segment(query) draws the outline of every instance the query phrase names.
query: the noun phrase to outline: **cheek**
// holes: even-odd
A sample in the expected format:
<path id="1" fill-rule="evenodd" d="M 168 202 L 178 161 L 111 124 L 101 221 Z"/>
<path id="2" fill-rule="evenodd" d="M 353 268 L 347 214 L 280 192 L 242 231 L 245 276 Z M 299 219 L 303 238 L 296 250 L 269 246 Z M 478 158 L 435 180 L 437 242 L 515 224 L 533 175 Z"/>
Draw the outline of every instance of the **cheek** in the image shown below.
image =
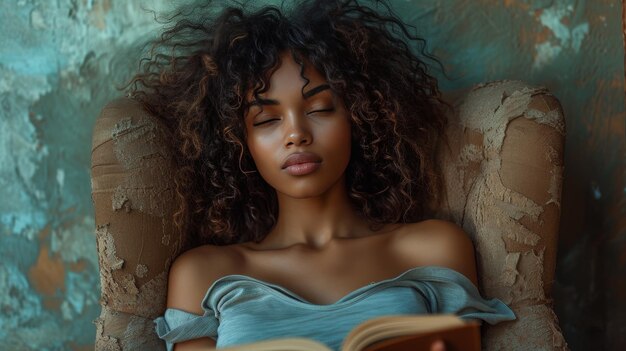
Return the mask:
<path id="1" fill-rule="evenodd" d="M 346 163 L 349 161 L 351 150 L 351 128 L 348 122 L 344 124 L 340 124 L 339 126 L 335 126 L 330 133 L 329 138 L 332 142 L 332 149 L 334 150 L 343 157 L 340 158 L 342 163 Z"/>
<path id="2" fill-rule="evenodd" d="M 261 175 L 265 178 L 267 174 L 267 169 L 275 168 L 274 160 L 271 159 L 277 147 L 267 138 L 263 138 L 257 135 L 253 137 L 248 138 L 247 142 L 247 146 L 254 163 Z"/>

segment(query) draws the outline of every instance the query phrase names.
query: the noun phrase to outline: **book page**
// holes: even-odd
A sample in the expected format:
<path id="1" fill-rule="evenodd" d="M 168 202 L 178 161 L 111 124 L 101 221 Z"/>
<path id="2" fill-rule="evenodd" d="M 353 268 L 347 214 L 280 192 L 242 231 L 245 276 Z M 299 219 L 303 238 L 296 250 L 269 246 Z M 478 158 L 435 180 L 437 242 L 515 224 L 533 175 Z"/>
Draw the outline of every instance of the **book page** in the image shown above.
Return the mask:
<path id="1" fill-rule="evenodd" d="M 297 338 L 292 337 L 290 338 L 282 338 L 250 343 L 226 348 L 220 348 L 220 350 L 233 351 L 333 351 L 325 345 L 317 341 L 310 339 L 297 337 Z"/>
<path id="2" fill-rule="evenodd" d="M 452 314 L 438 314 L 434 315 L 403 315 L 378 317 L 367 321 L 360 324 L 351 331 L 344 340 L 342 347 L 342 351 L 353 351 L 360 350 L 373 343 L 382 339 L 412 334 L 428 333 L 454 327 L 466 325 L 466 323 L 457 316 Z"/>

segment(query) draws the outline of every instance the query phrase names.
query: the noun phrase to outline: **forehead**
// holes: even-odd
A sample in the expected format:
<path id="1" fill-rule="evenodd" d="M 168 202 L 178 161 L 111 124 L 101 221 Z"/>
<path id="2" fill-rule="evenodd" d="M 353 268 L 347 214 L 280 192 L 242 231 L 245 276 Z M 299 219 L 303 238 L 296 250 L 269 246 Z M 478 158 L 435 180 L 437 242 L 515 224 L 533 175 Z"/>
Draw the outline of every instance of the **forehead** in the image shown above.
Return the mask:
<path id="1" fill-rule="evenodd" d="M 300 64 L 296 63 L 289 52 L 281 54 L 277 68 L 271 72 L 268 80 L 269 86 L 267 91 L 258 95 L 264 98 L 275 98 L 279 100 L 281 96 L 288 96 L 295 92 L 301 97 L 302 88 L 306 85 L 305 92 L 321 84 L 327 82 L 325 78 L 308 60 L 304 60 L 304 71 L 301 73 L 302 68 Z M 248 91 L 248 101 L 253 100 L 252 91 Z"/>

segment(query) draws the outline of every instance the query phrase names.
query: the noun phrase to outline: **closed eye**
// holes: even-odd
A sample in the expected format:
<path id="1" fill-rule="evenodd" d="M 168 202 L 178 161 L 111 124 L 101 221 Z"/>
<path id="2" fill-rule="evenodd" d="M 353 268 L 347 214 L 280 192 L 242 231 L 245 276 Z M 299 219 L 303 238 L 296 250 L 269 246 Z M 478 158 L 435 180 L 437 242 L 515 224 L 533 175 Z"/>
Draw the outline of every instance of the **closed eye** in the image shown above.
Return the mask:
<path id="1" fill-rule="evenodd" d="M 280 120 L 277 118 L 270 118 L 270 119 L 262 121 L 263 122 L 259 122 L 252 125 L 254 126 L 259 126 L 273 121 Z"/>
<path id="2" fill-rule="evenodd" d="M 323 109 L 311 111 L 306 114 L 309 114 L 323 112 L 330 112 L 334 111 L 334 108 L 329 108 L 327 109 Z"/>
<path id="3" fill-rule="evenodd" d="M 308 112 L 307 111 L 307 115 L 317 113 L 332 112 L 336 110 L 333 108 L 326 108 L 328 109 L 323 109 L 315 110 Z M 253 124 L 254 127 L 258 126 L 278 120 L 281 120 L 278 118 L 272 118 L 256 123 Z"/>

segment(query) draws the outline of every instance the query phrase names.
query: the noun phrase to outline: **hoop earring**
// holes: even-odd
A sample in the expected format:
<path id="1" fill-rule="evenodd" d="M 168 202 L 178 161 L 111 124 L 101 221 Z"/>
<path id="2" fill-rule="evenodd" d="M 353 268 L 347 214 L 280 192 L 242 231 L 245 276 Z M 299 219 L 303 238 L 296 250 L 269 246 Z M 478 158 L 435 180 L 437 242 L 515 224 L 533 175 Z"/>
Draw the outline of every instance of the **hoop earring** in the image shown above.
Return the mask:
<path id="1" fill-rule="evenodd" d="M 246 175 L 254 173 L 258 173 L 257 172 L 256 170 L 248 171 L 244 171 L 241 166 L 241 163 L 239 166 L 241 172 Z"/>
<path id="2" fill-rule="evenodd" d="M 242 142 L 237 141 L 238 147 L 239 145 L 239 150 L 238 165 L 241 172 L 246 175 L 257 172 L 257 170 L 247 171 L 243 170 L 242 165 L 242 160 L 244 156 L 244 149 L 242 144 L 240 143 Z M 230 131 L 230 130 L 226 133 L 231 134 Z"/>
<path id="3" fill-rule="evenodd" d="M 242 165 L 243 151 L 240 155 L 238 165 L 241 172 L 246 175 L 254 173 L 257 173 L 257 170 L 246 171 L 244 170 L 243 169 Z"/>

